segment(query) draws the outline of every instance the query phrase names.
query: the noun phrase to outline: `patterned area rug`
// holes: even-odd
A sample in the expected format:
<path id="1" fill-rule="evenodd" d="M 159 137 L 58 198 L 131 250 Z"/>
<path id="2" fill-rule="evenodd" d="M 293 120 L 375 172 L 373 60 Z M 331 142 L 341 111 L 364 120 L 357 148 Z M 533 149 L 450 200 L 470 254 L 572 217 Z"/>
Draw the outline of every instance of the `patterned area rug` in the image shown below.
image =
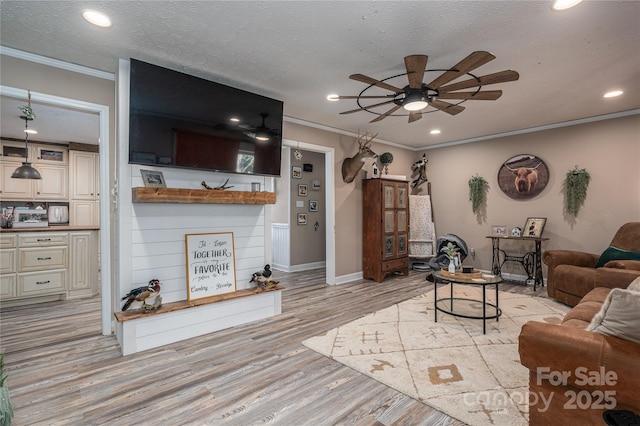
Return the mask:
<path id="1" fill-rule="evenodd" d="M 482 334 L 482 320 L 461 318 L 438 312 L 438 322 L 434 322 L 434 295 L 430 292 L 374 313 L 303 342 L 305 346 L 464 422 L 471 425 L 528 425 L 528 370 L 519 364 L 518 338 L 522 324 L 530 320 L 559 323 L 570 308 L 548 299 L 504 292 L 499 292 L 499 305 L 502 311 L 499 321 L 487 319 L 487 334 Z M 456 285 L 454 297 L 481 299 L 481 287 Z M 454 309 L 481 312 L 481 303 L 456 303 Z M 450 294 L 448 286 L 438 286 L 438 299 Z M 487 300 L 495 301 L 495 291 L 487 289 Z"/>

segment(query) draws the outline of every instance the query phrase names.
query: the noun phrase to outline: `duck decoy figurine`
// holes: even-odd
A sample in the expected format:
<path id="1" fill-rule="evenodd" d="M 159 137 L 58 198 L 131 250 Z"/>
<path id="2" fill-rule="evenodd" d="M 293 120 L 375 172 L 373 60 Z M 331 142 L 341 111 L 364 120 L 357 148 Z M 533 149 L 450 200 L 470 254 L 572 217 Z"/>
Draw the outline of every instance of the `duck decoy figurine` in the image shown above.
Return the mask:
<path id="1" fill-rule="evenodd" d="M 125 311 L 128 309 L 135 303 L 134 308 L 143 308 L 147 311 L 158 309 L 162 304 L 162 299 L 160 295 L 160 290 L 161 288 L 160 281 L 156 279 L 153 279 L 149 281 L 148 285 L 136 288 L 132 290 L 120 300 L 126 301 L 121 311 Z"/>

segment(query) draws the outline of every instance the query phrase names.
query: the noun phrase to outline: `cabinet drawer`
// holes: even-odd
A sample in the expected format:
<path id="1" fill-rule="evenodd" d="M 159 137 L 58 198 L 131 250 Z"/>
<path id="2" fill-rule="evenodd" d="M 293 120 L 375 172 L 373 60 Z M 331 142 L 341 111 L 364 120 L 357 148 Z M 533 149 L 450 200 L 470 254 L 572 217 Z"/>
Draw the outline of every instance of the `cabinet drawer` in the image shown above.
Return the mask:
<path id="1" fill-rule="evenodd" d="M 0 252 L 0 273 L 16 273 L 16 249 L 2 249 Z"/>
<path id="2" fill-rule="evenodd" d="M 17 295 L 16 284 L 16 274 L 0 275 L 0 298 L 4 299 L 14 297 Z"/>
<path id="3" fill-rule="evenodd" d="M 66 270 L 58 270 L 56 271 L 52 271 L 18 274 L 18 296 L 26 296 L 50 293 L 63 292 L 65 291 Z"/>
<path id="4" fill-rule="evenodd" d="M 0 248 L 4 249 L 5 248 L 15 248 L 17 244 L 17 234 L 0 234 Z"/>
<path id="5" fill-rule="evenodd" d="M 408 258 L 405 257 L 405 258 L 386 261 L 385 260 L 382 264 L 382 271 L 387 272 L 403 268 L 408 268 Z"/>
<path id="6" fill-rule="evenodd" d="M 51 246 L 68 245 L 68 233 L 60 232 L 54 233 L 39 233 L 19 234 L 19 243 L 20 247 L 36 247 Z"/>
<path id="7" fill-rule="evenodd" d="M 49 248 L 33 248 L 19 249 L 19 271 L 22 272 L 42 270 L 49 269 L 67 269 L 68 247 L 51 247 Z"/>

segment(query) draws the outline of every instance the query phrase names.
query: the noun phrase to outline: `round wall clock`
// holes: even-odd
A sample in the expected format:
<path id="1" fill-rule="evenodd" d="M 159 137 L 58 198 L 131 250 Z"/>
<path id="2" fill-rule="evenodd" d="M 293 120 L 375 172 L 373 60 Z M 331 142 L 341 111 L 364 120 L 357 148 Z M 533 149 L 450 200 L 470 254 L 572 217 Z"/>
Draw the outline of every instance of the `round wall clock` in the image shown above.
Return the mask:
<path id="1" fill-rule="evenodd" d="M 508 159 L 503 163 L 498 172 L 498 183 L 501 190 L 510 198 L 522 200 L 532 198 L 536 196 L 543 191 L 547 184 L 549 179 L 549 171 L 544 161 L 534 155 L 528 154 L 521 154 Z"/>

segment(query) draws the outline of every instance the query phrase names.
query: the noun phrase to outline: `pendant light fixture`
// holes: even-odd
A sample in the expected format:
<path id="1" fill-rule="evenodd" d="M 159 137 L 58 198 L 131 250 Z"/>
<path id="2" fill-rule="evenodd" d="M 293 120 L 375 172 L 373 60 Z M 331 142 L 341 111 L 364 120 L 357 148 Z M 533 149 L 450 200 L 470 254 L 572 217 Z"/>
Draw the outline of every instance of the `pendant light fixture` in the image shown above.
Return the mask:
<path id="1" fill-rule="evenodd" d="M 29 90 L 28 95 L 28 106 L 18 107 L 22 114 L 20 118 L 25 120 L 25 160 L 22 165 L 15 170 L 11 176 L 11 178 L 27 179 L 43 179 L 37 169 L 33 168 L 28 157 L 29 154 L 28 143 L 29 134 L 38 133 L 28 128 L 28 122 L 33 120 L 36 116 L 31 107 L 31 95 Z"/>

